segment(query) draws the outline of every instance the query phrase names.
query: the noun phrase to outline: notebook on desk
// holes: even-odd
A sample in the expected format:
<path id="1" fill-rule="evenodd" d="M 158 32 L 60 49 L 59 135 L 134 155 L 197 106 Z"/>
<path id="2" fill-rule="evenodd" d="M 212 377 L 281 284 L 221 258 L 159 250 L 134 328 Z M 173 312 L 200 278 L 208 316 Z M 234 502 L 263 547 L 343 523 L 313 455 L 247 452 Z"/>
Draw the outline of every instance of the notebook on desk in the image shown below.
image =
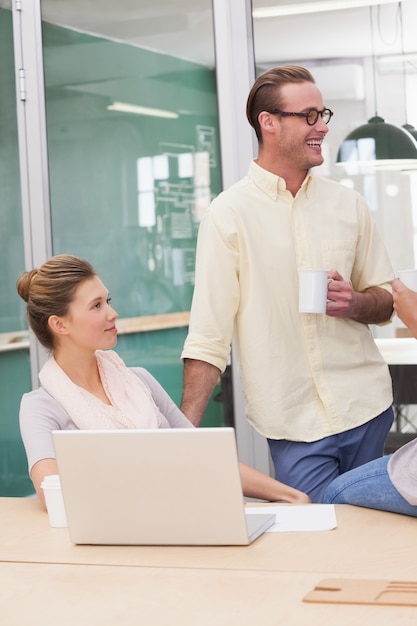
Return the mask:
<path id="1" fill-rule="evenodd" d="M 234 428 L 220 428 L 92 431 L 54 431 L 53 436 L 70 537 L 74 544 L 117 545 L 248 545 L 274 523 L 275 515 L 252 515 L 245 513 Z"/>

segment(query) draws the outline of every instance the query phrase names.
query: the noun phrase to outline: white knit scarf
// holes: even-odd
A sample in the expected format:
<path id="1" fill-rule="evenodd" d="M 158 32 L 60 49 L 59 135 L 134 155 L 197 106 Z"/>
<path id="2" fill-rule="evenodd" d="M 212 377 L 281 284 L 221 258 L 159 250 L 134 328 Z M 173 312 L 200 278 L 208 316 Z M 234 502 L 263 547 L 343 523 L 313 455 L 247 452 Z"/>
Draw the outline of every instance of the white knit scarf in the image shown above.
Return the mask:
<path id="1" fill-rule="evenodd" d="M 52 356 L 48 360 L 39 373 L 40 382 L 47 392 L 61 404 L 79 429 L 95 429 L 99 430 L 116 429 L 141 429 L 160 428 L 161 414 L 154 401 L 149 390 L 142 380 L 130 370 L 116 352 L 110 350 L 95 352 L 100 376 L 103 386 L 112 406 L 107 405 L 94 395 L 72 382 Z"/>

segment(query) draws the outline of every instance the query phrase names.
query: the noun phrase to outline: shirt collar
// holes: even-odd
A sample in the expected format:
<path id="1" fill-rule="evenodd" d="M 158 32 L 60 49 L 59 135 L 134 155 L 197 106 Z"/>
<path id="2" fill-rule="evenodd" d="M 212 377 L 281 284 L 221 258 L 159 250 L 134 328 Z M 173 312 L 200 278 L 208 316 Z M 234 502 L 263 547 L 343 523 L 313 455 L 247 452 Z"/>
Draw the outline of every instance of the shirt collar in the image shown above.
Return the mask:
<path id="1" fill-rule="evenodd" d="M 250 165 L 248 175 L 252 179 L 256 185 L 266 193 L 274 200 L 276 200 L 279 194 L 286 191 L 286 183 L 283 178 L 266 170 L 260 166 L 253 160 Z M 312 177 L 310 173 L 308 172 L 300 188 L 307 190 L 307 189 Z"/>

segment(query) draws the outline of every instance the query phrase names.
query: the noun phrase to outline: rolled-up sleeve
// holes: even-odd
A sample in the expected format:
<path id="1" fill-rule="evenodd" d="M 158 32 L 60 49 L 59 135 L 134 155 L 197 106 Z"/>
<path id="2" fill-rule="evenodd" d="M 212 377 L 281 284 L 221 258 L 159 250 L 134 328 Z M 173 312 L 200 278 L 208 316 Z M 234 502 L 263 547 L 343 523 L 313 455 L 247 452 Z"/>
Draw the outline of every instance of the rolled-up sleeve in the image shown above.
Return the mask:
<path id="1" fill-rule="evenodd" d="M 240 297 L 239 274 L 239 241 L 233 222 L 233 212 L 228 212 L 229 219 L 219 222 L 218 215 L 219 207 L 214 203 L 206 213 L 200 225 L 197 248 L 196 267 L 196 279 L 191 311 L 189 331 L 181 357 L 202 360 L 215 366 L 223 372 L 229 359 L 236 313 L 239 307 Z"/>

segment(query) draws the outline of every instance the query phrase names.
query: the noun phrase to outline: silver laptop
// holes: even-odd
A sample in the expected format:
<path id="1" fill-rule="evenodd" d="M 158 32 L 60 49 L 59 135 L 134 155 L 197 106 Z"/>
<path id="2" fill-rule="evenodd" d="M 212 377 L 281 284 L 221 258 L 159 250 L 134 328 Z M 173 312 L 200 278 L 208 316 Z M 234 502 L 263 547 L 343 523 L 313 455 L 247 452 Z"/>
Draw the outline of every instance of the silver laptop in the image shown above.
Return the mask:
<path id="1" fill-rule="evenodd" d="M 53 436 L 70 537 L 74 544 L 136 545 L 248 545 L 274 523 L 275 515 L 246 514 L 240 478 L 234 428 L 220 428 L 91 431 L 54 431 Z"/>

